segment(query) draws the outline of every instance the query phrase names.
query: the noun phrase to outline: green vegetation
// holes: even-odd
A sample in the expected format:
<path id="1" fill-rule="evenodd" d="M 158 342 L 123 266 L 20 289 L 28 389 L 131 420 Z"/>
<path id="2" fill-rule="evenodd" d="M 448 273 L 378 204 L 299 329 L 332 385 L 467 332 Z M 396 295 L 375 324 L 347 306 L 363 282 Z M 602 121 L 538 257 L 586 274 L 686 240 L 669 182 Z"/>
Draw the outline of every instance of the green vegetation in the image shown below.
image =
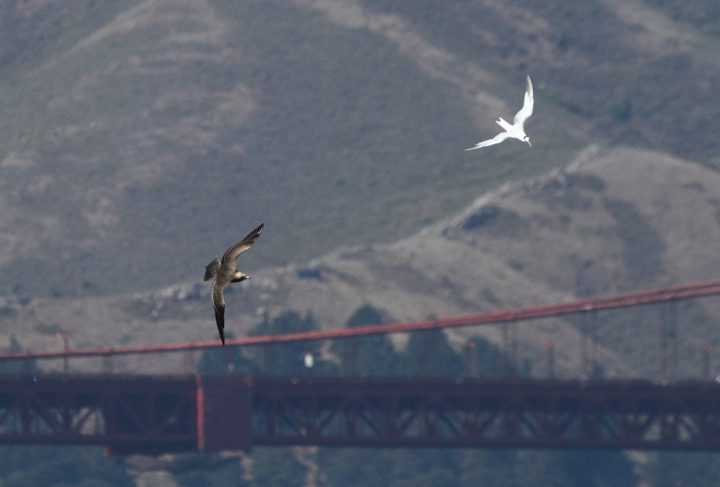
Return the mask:
<path id="1" fill-rule="evenodd" d="M 606 451 L 539 451 L 535 450 L 395 449 L 321 448 L 309 458 L 319 466 L 318 476 L 327 487 L 411 486 L 416 487 L 474 487 L 480 485 L 503 487 L 635 487 L 644 482 L 650 487 L 671 487 L 679 485 L 692 485 L 698 487 L 716 486 L 720 473 L 717 453 L 650 453 L 636 466 L 624 452 Z M 288 448 L 257 448 L 250 453 L 251 465 L 249 472 L 244 470 L 238 457 L 221 458 L 217 455 L 194 455 L 184 472 L 171 470 L 177 483 L 182 487 L 206 486 L 257 487 L 263 486 L 302 487 L 309 468 L 299 462 L 293 450 Z M 190 457 L 184 454 L 181 458 L 184 463 Z"/>
<path id="2" fill-rule="evenodd" d="M 529 223 L 516 213 L 510 210 L 493 205 L 486 205 L 466 219 L 462 226 L 463 230 L 483 231 L 494 237 L 499 237 L 522 238 L 527 236 L 530 227 Z"/>
<path id="3" fill-rule="evenodd" d="M 213 349 L 204 351 L 198 363 L 197 369 L 198 373 L 206 375 L 223 375 L 228 373 L 237 374 L 241 374 L 256 373 L 260 371 L 260 364 L 247 355 L 242 348 L 228 346 L 221 349 Z M 228 339 L 234 338 L 234 335 L 228 331 L 225 336 Z"/>
<path id="4" fill-rule="evenodd" d="M 32 374 L 40 371 L 37 365 L 37 361 L 33 359 L 34 360 L 21 360 L 0 362 L 0 374 Z M 17 339 L 14 335 L 11 335 L 10 340 L 10 346 L 4 349 L 3 352 L 14 353 L 23 351 Z"/>
<path id="5" fill-rule="evenodd" d="M 305 485 L 305 476 L 307 472 L 307 467 L 299 463 L 292 450 L 287 448 L 259 448 L 251 453 L 253 458 L 252 474 L 254 482 L 253 487 L 275 486 L 282 487 L 301 487 Z"/>
<path id="6" fill-rule="evenodd" d="M 601 192 L 605 189 L 606 183 L 602 178 L 593 174 L 585 173 L 573 173 L 564 175 L 569 188 L 575 186 L 582 188 L 589 189 L 596 192 Z"/>
<path id="7" fill-rule="evenodd" d="M 391 375 L 395 369 L 398 358 L 393 345 L 386 335 L 360 337 L 338 341 L 332 344 L 331 350 L 339 356 L 342 361 L 343 373 L 353 375 L 367 375 L 374 376 Z M 357 309 L 353 315 L 348 319 L 347 326 L 351 328 L 376 324 L 380 324 L 384 321 L 382 312 L 368 305 L 364 305 Z"/>
<path id="8" fill-rule="evenodd" d="M 472 367 L 470 371 L 472 376 L 487 377 L 499 377 L 504 373 L 503 366 L 503 353 L 497 346 L 478 336 L 469 338 L 468 343 L 472 343 L 471 358 Z"/>
<path id="9" fill-rule="evenodd" d="M 290 343 L 244 348 L 230 346 L 204 352 L 198 364 L 198 372 L 205 374 L 225 374 L 229 372 L 236 374 L 259 373 L 266 373 L 278 375 L 302 375 L 308 372 L 304 364 L 304 356 L 309 352 L 315 356 L 315 363 L 313 367 L 313 373 L 330 375 L 337 373 L 337 366 L 319 358 L 315 344 L 310 344 L 308 349 L 306 344 L 298 343 Z M 317 325 L 311 315 L 307 314 L 304 318 L 296 312 L 288 311 L 272 319 L 267 318 L 252 331 L 251 336 L 291 333 L 309 331 L 317 329 Z M 228 333 L 226 337 L 231 338 L 232 334 Z"/>
<path id="10" fill-rule="evenodd" d="M 648 454 L 648 459 L 642 466 L 641 473 L 651 487 L 672 487 L 681 485 L 706 486 L 718 485 L 720 481 L 720 454 L 707 452 L 682 453 L 672 452 L 657 452 Z"/>
<path id="11" fill-rule="evenodd" d="M 339 450 L 321 449 L 318 456 L 322 471 L 327 477 L 329 486 L 367 487 L 376 486 L 470 487 L 480 485 L 489 485 L 501 487 L 600 487 L 610 485 L 614 487 L 633 487 L 637 485 L 638 478 L 632 471 L 632 462 L 621 452 L 579 452 L 455 450 L 375 450 L 345 449 Z"/>
<path id="12" fill-rule="evenodd" d="M 320 360 L 317 353 L 317 343 L 290 343 L 272 345 L 253 351 L 256 363 L 262 363 L 264 372 L 279 375 L 300 375 L 308 373 L 304 364 L 304 358 L 307 353 L 312 353 L 315 358 L 313 373 L 320 374 L 334 374 L 337 366 L 329 362 Z M 253 330 L 252 335 L 270 335 L 311 331 L 317 329 L 317 325 L 311 315 L 307 314 L 304 318 L 296 312 L 288 311 L 271 320 L 267 318 Z"/>
<path id="13" fill-rule="evenodd" d="M 245 473 L 239 456 L 226 456 L 217 453 L 203 454 L 175 454 L 168 469 L 179 487 L 213 486 L 232 487 L 248 487 L 252 485 L 245 480 Z"/>
<path id="14" fill-rule="evenodd" d="M 135 485 L 123 466 L 123 459 L 118 457 L 107 458 L 103 456 L 102 448 L 94 447 L 67 447 L 0 445 L 0 486 L 5 487 L 131 487 Z"/>

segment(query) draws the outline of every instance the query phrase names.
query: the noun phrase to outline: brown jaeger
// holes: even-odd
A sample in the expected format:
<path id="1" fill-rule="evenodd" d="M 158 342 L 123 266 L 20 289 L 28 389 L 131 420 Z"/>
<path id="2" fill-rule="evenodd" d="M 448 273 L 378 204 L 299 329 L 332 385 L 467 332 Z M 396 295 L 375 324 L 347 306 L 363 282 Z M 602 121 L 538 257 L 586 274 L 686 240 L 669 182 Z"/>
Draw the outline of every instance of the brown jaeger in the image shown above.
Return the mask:
<path id="1" fill-rule="evenodd" d="M 259 236 L 264 228 L 264 224 L 261 225 L 248 234 L 243 240 L 233 245 L 226 252 L 220 261 L 217 256 L 207 265 L 205 270 L 204 281 L 214 279 L 211 289 L 212 304 L 214 309 L 217 327 L 223 344 L 225 344 L 224 329 L 224 316 L 225 304 L 223 295 L 223 291 L 226 286 L 233 282 L 240 282 L 249 278 L 247 275 L 237 270 L 236 260 L 240 254 L 248 250 Z"/>

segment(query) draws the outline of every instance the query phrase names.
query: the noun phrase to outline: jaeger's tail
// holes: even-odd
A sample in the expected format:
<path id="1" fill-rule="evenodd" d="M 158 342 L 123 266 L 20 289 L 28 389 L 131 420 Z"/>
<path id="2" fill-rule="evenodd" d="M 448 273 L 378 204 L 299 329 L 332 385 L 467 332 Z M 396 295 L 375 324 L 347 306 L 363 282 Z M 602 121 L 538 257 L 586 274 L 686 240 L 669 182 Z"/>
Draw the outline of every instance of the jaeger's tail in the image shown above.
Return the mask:
<path id="1" fill-rule="evenodd" d="M 221 265 L 219 260 L 217 256 L 206 266 L 203 281 L 207 281 L 215 278 L 217 274 L 218 269 Z"/>

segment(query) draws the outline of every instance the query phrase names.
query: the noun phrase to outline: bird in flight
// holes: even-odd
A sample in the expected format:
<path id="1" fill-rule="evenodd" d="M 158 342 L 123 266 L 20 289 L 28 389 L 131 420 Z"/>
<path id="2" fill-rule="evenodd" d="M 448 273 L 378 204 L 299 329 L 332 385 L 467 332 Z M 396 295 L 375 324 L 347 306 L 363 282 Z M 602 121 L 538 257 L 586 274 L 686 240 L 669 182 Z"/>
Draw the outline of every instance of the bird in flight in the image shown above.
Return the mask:
<path id="1" fill-rule="evenodd" d="M 505 130 L 493 138 L 479 143 L 472 147 L 464 150 L 466 151 L 473 150 L 488 146 L 497 144 L 502 142 L 509 137 L 518 139 L 527 143 L 532 147 L 529 138 L 525 133 L 524 128 L 525 121 L 532 115 L 534 103 L 533 89 L 530 77 L 527 75 L 526 89 L 523 107 L 515 116 L 513 125 L 511 125 L 501 117 L 496 122 Z"/>
<path id="2" fill-rule="evenodd" d="M 233 245 L 226 251 L 221 260 L 216 256 L 206 267 L 203 281 L 214 279 L 211 289 L 211 297 L 218 329 L 223 345 L 225 344 L 224 329 L 224 316 L 225 304 L 223 295 L 223 291 L 226 286 L 232 282 L 240 282 L 249 278 L 248 276 L 237 270 L 236 260 L 240 254 L 249 249 L 262 232 L 264 224 L 261 225 L 248 234 L 243 240 Z"/>

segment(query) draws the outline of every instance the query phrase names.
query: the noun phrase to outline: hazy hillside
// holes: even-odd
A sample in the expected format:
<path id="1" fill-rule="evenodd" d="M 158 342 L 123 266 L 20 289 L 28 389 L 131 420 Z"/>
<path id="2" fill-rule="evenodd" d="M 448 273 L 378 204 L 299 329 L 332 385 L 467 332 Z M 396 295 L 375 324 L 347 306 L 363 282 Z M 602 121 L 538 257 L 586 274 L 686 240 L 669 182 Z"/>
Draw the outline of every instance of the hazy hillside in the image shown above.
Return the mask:
<path id="1" fill-rule="evenodd" d="M 245 258 L 246 269 L 308 261 L 338 247 L 395 241 L 466 206 L 478 194 L 508 180 L 519 180 L 568 163 L 589 141 L 647 147 L 714 165 L 717 149 L 714 121 L 720 107 L 716 18 L 697 19 L 693 9 L 668 1 L 595 0 L 574 6 L 565 2 L 473 1 L 427 2 L 326 1 L 224 0 L 67 1 L 3 2 L 0 11 L 0 289 L 23 297 L 99 295 L 146 290 L 198 277 L 206 263 L 260 222 L 267 223 L 262 244 Z M 511 142 L 479 152 L 463 153 L 462 149 L 496 133 L 496 116 L 511 117 L 521 103 L 524 74 L 532 75 L 536 89 L 536 113 L 527 125 L 534 148 Z"/>
<path id="2" fill-rule="evenodd" d="M 362 305 L 369 304 L 385 313 L 386 320 L 410 320 L 539 304 L 717 277 L 720 273 L 720 257 L 712 250 L 720 235 L 719 211 L 720 175 L 702 166 L 652 152 L 621 148 L 604 150 L 591 145 L 569 167 L 530 180 L 504 185 L 478 198 L 468 208 L 395 243 L 360 246 L 334 252 L 300 267 L 295 265 L 256 270 L 248 282 L 227 289 L 227 327 L 235 336 L 244 335 L 264 318 L 289 310 L 311 314 L 322 328 L 339 327 Z M 13 336 L 24 349 L 58 349 L 57 331 L 67 331 L 72 348 L 216 339 L 216 330 L 209 300 L 209 286 L 198 279 L 155 291 L 110 297 L 71 300 L 35 299 L 26 304 L 8 298 L 2 310 L 2 346 L 9 347 Z M 657 336 L 659 309 L 649 308 L 632 312 L 598 314 L 597 357 L 609 375 L 658 375 Z M 544 373 L 543 339 L 552 338 L 558 345 L 558 365 L 562 374 L 580 374 L 580 339 L 576 320 L 546 320 L 518 325 L 519 355 L 537 364 L 536 373 Z M 716 298 L 678 305 L 681 373 L 697 377 L 701 369 L 701 349 L 708 344 L 720 346 L 717 332 L 720 304 Z M 478 333 L 499 344 L 502 332 L 496 327 L 451 332 L 451 342 L 461 347 L 463 336 Z M 165 359 L 160 363 L 134 361 L 132 367 L 159 372 L 177 370 L 178 364 Z M 131 366 L 118 360 L 119 371 Z M 255 246 L 262 248 L 264 234 Z M 98 363 L 85 365 L 97 371 Z"/>

